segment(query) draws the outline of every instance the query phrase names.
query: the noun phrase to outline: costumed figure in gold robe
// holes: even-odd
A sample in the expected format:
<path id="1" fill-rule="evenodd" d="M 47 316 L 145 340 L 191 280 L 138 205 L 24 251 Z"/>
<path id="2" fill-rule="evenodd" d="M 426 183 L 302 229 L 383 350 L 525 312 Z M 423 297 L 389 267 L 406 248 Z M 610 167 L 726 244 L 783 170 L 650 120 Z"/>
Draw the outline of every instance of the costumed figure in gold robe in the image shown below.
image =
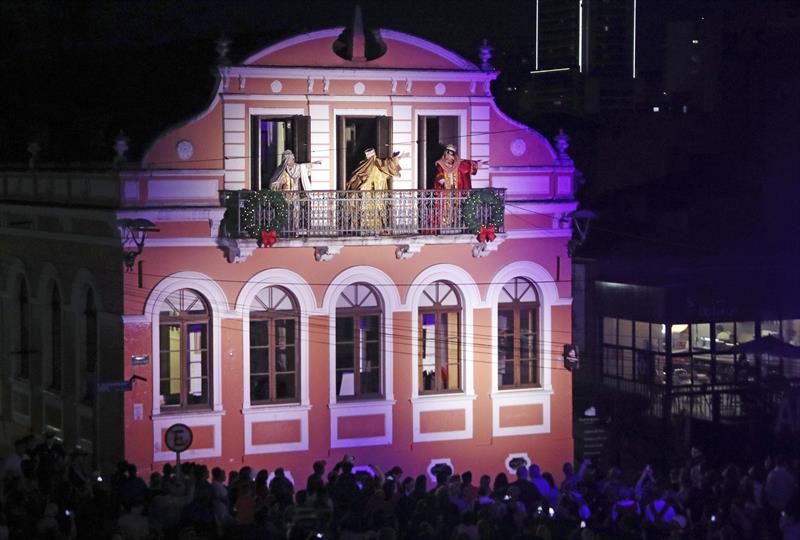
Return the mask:
<path id="1" fill-rule="evenodd" d="M 435 162 L 437 173 L 434 188 L 439 191 L 438 212 L 438 227 L 442 229 L 449 229 L 456 228 L 460 223 L 460 201 L 468 195 L 464 191 L 471 189 L 471 175 L 476 173 L 483 161 L 466 160 L 459 157 L 454 144 L 447 144 L 441 158 Z"/>
<path id="2" fill-rule="evenodd" d="M 400 175 L 399 152 L 393 153 L 391 157 L 384 159 L 378 158 L 374 149 L 370 148 L 365 151 L 365 159 L 359 164 L 346 184 L 346 190 L 362 192 L 356 196 L 361 200 L 360 216 L 353 215 L 353 227 L 365 232 L 386 231 L 389 226 L 389 214 L 387 204 L 388 192 L 391 188 L 391 178 Z M 357 209 L 358 205 L 353 205 L 353 210 Z M 375 191 L 381 191 L 381 193 L 370 193 Z M 360 226 L 357 224 L 360 217 Z"/>

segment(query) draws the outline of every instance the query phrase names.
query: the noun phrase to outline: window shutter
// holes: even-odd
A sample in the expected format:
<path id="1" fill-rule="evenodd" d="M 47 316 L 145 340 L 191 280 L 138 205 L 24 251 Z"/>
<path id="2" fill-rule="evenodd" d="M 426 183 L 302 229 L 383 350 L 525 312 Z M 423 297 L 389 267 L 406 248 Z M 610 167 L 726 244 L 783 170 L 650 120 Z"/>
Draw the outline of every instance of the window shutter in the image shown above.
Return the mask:
<path id="1" fill-rule="evenodd" d="M 260 190 L 260 178 L 261 174 L 260 161 L 260 116 L 251 116 L 250 135 L 250 154 L 251 158 L 250 173 L 250 190 Z"/>
<path id="2" fill-rule="evenodd" d="M 346 140 L 346 131 L 345 127 L 346 121 L 346 116 L 336 116 L 336 139 L 338 143 L 336 151 L 337 155 L 337 179 L 338 189 L 344 190 L 348 180 L 347 175 L 347 152 L 345 140 Z"/>
<path id="3" fill-rule="evenodd" d="M 392 152 L 392 118 L 388 116 L 379 116 L 377 119 L 377 142 L 376 153 L 378 158 L 385 159 L 390 157 Z"/>
<path id="4" fill-rule="evenodd" d="M 292 117 L 293 147 L 295 158 L 298 163 L 307 163 L 311 162 L 310 147 L 310 117 L 306 116 L 298 115 Z"/>

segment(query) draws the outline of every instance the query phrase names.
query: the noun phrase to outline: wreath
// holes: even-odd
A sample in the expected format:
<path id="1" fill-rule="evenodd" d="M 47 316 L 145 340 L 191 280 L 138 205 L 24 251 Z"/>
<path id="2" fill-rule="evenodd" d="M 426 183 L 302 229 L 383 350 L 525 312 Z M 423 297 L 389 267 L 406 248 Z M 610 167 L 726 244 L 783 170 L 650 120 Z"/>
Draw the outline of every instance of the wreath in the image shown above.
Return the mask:
<path id="1" fill-rule="evenodd" d="M 485 237 L 478 240 L 483 241 L 487 239 L 490 241 L 494 239 L 494 233 L 499 232 L 503 225 L 504 209 L 504 202 L 493 189 L 482 189 L 480 190 L 471 192 L 462 206 L 462 214 L 463 220 L 470 233 Z M 489 213 L 488 218 L 482 220 L 479 214 L 479 209 L 488 205 Z"/>
<path id="2" fill-rule="evenodd" d="M 241 212 L 241 226 L 250 238 L 260 238 L 262 231 L 270 232 L 274 231 L 277 236 L 288 220 L 288 204 L 283 194 L 279 191 L 266 189 L 250 193 L 250 197 L 246 201 Z M 256 219 L 260 209 L 261 219 Z M 264 217 L 270 217 L 266 221 Z"/>

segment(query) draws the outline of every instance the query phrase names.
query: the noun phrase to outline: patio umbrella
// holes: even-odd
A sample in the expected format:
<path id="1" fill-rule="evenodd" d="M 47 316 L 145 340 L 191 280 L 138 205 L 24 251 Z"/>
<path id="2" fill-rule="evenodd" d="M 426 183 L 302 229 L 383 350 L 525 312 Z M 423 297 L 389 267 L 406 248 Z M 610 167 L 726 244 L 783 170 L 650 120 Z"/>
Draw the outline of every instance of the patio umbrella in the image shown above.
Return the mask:
<path id="1" fill-rule="evenodd" d="M 763 354 L 778 357 L 800 359 L 800 347 L 789 344 L 773 336 L 763 336 L 750 341 L 738 344 L 726 352 L 732 354 Z"/>

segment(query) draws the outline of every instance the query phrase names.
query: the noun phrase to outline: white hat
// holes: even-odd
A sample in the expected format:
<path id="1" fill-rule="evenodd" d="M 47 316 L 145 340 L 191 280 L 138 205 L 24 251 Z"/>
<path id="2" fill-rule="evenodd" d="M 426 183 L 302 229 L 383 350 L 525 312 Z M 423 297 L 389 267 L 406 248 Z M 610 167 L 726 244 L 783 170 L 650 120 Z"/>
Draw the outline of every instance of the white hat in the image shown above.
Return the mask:
<path id="1" fill-rule="evenodd" d="M 452 144 L 447 144 L 445 147 L 445 152 L 450 151 L 454 153 L 455 155 L 457 152 L 457 151 L 456 147 Z"/>
<path id="2" fill-rule="evenodd" d="M 364 153 L 367 158 L 375 156 L 375 149 L 373 148 L 367 148 Z"/>

